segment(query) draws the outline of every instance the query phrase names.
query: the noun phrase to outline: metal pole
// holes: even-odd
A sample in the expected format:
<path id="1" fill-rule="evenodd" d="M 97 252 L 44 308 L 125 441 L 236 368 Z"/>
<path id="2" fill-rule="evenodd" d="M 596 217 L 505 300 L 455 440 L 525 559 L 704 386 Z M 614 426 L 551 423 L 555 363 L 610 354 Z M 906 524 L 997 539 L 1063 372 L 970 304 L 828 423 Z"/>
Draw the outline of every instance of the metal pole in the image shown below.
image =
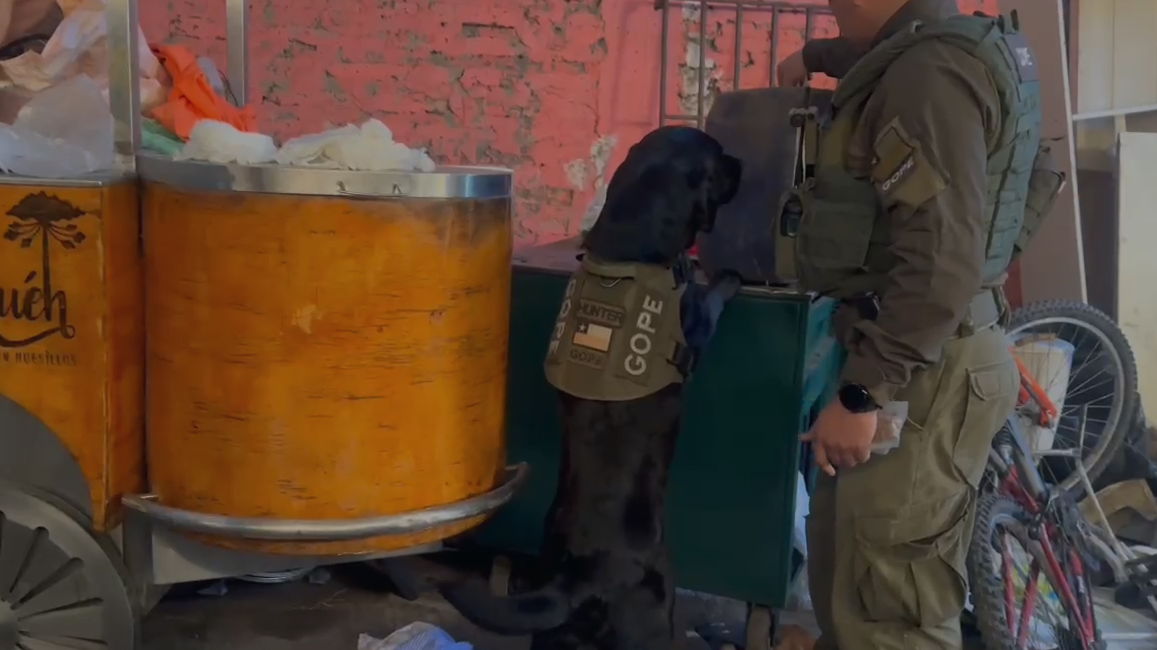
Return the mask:
<path id="1" fill-rule="evenodd" d="M 248 0 L 226 0 L 227 74 L 229 84 L 239 106 L 244 106 L 247 102 L 248 89 L 247 84 L 248 60 Z"/>
<path id="2" fill-rule="evenodd" d="M 744 8 L 742 4 L 737 4 L 735 15 L 735 33 L 733 63 L 733 91 L 739 90 L 741 72 L 742 68 L 742 38 L 744 15 Z"/>
<path id="3" fill-rule="evenodd" d="M 109 60 L 109 107 L 114 120 L 114 148 L 118 165 L 123 171 L 135 172 L 135 156 L 139 148 L 141 135 L 138 22 L 137 0 L 107 0 L 105 15 L 106 19 Z"/>
<path id="4" fill-rule="evenodd" d="M 707 41 L 706 36 L 707 32 L 708 0 L 700 0 L 699 17 L 699 37 L 697 91 L 697 128 L 703 129 L 705 121 L 705 98 L 707 83 L 706 55 Z"/>
<path id="5" fill-rule="evenodd" d="M 670 27 L 669 23 L 670 17 L 670 2 L 663 2 L 661 13 L 661 40 L 659 106 L 659 126 L 665 126 L 667 119 L 666 105 L 668 88 L 668 72 L 667 67 L 669 63 L 668 52 L 670 37 Z"/>
<path id="6" fill-rule="evenodd" d="M 768 87 L 777 87 L 777 73 L 779 38 L 780 18 L 780 8 L 776 6 L 771 9 L 770 42 L 770 57 L 769 76 Z"/>

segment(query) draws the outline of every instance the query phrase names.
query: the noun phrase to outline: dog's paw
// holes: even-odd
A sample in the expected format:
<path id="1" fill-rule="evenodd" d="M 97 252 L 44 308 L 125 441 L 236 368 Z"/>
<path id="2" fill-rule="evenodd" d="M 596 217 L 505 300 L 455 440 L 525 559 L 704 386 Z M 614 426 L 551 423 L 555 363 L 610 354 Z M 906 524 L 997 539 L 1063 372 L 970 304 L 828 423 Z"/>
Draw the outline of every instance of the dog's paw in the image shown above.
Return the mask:
<path id="1" fill-rule="evenodd" d="M 719 295 L 725 302 L 731 300 L 738 292 L 742 286 L 742 278 L 735 270 L 725 269 L 716 273 L 711 283 L 711 291 Z"/>

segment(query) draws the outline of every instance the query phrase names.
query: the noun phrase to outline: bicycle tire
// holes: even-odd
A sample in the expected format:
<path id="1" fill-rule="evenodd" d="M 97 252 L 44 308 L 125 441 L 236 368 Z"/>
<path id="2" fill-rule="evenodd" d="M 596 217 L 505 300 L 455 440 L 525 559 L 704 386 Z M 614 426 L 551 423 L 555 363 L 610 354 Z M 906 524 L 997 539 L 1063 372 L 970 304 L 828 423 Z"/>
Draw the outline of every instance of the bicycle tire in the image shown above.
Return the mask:
<path id="1" fill-rule="evenodd" d="M 1140 403 L 1135 355 L 1123 331 L 1107 314 L 1088 304 L 1069 300 L 1051 300 L 1027 304 L 1013 312 L 1007 329 L 1010 334 L 1052 320 L 1074 324 L 1090 329 L 1106 342 L 1119 361 L 1122 384 L 1117 391 L 1122 399 L 1116 413 L 1110 419 L 1110 426 L 1100 433 L 1100 438 L 1090 453 L 1091 461 L 1082 455 L 1090 481 L 1095 481 L 1116 458 L 1136 422 Z M 1072 471 L 1060 481 L 1060 487 L 1075 497 L 1083 493 L 1084 489 L 1076 472 Z"/>
<path id="2" fill-rule="evenodd" d="M 994 538 L 1000 525 L 1004 522 L 1011 521 L 1027 524 L 1032 518 L 1018 503 L 1000 493 L 989 493 L 980 496 L 966 563 L 976 627 L 987 650 L 1017 650 L 1017 641 L 1010 629 L 1005 609 L 1005 592 L 1000 573 L 1000 567 L 996 565 L 991 551 Z M 1096 635 L 1092 650 L 1103 650 L 1105 646 L 1099 629 L 1096 625 L 1095 610 L 1090 609 Z M 1091 595 L 1091 584 L 1085 571 L 1085 586 Z M 1058 548 L 1067 543 L 1062 540 L 1054 540 L 1054 545 Z M 1066 611 L 1072 626 L 1073 615 Z M 1067 650 L 1062 643 L 1062 650 Z"/>

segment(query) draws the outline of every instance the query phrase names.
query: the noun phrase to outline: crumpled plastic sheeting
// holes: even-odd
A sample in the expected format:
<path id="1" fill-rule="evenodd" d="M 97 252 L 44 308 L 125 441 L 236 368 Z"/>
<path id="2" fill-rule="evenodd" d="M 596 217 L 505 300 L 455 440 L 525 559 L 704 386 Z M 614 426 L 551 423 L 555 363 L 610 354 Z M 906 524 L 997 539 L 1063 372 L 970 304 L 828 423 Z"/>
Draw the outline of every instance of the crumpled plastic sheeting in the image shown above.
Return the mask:
<path id="1" fill-rule="evenodd" d="M 272 162 L 276 160 L 278 152 L 276 145 L 271 137 L 265 134 L 244 132 L 227 123 L 206 119 L 198 122 L 192 129 L 189 139 L 179 153 L 173 157 L 177 160 L 194 160 L 221 163 L 259 164 Z"/>
<path id="2" fill-rule="evenodd" d="M 360 634 L 358 641 L 357 650 L 472 650 L 471 644 L 464 642 L 456 642 L 448 633 L 434 625 L 422 622 L 416 622 L 397 630 L 384 639 L 378 639 L 366 634 Z"/>
<path id="3" fill-rule="evenodd" d="M 41 91 L 78 74 L 86 74 L 96 81 L 107 99 L 107 92 L 109 60 L 107 42 L 107 25 L 105 19 L 105 0 L 57 0 L 66 15 L 41 52 L 26 52 L 15 58 L 0 62 L 4 75 L 18 88 L 30 91 Z M 164 90 L 158 77 L 161 73 L 159 61 L 152 53 L 143 33 L 138 29 L 139 68 L 141 73 L 140 88 L 142 110 L 150 108 L 164 99 Z"/>
<path id="4" fill-rule="evenodd" d="M 395 141 L 389 128 L 378 119 L 370 119 L 359 127 L 352 124 L 292 139 L 284 143 L 277 155 L 277 162 L 284 165 L 307 166 L 365 171 L 390 171 L 395 170 L 433 172 L 437 166 L 423 149 L 412 149 L 401 143 Z"/>
<path id="5" fill-rule="evenodd" d="M 85 75 L 79 75 L 38 94 L 22 107 L 12 125 L 0 124 L 0 170 L 21 175 L 54 178 L 70 177 L 111 168 L 115 160 L 113 142 L 114 121 L 97 83 Z"/>
<path id="6" fill-rule="evenodd" d="M 54 0 L 0 0 L 0 43 L 7 45 L 21 38 L 39 35 L 50 36 L 54 28 L 63 18 L 62 7 Z"/>

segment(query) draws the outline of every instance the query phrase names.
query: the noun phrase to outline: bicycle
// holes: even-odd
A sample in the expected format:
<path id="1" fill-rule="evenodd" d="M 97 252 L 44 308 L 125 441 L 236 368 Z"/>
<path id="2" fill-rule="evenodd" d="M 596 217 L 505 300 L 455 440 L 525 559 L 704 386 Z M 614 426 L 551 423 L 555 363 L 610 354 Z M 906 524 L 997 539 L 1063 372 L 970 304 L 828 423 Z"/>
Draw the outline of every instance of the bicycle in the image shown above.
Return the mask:
<path id="1" fill-rule="evenodd" d="M 1135 361 L 1124 335 L 1107 316 L 1087 305 L 1060 301 L 1031 305 L 1013 317 L 1009 343 L 1021 378 L 1016 410 L 994 440 L 981 493 L 967 563 L 977 626 L 988 648 L 1024 648 L 1037 637 L 1033 613 L 1043 585 L 1045 599 L 1062 611 L 1050 614 L 1066 627 L 1053 631 L 1051 647 L 1101 650 L 1107 638 L 1136 641 L 1137 634 L 1102 635 L 1096 624 L 1091 567 L 1108 564 L 1115 584 L 1134 586 L 1157 613 L 1157 559 L 1139 556 L 1117 539 L 1098 500 L 1092 479 L 1109 465 L 1117 449 L 1128 439 L 1131 426 L 1139 416 Z M 1073 376 L 1081 377 L 1080 371 L 1069 373 L 1065 366 L 1044 385 L 1018 354 L 1017 345 L 1025 343 L 1024 333 L 1038 325 L 1061 324 L 1088 330 L 1107 348 L 1101 362 L 1115 369 L 1112 388 L 1132 392 L 1098 408 L 1109 416 L 1099 422 L 1098 440 L 1088 458 L 1085 453 L 1090 411 L 1098 407 L 1095 399 L 1071 400 L 1092 381 L 1086 376 L 1072 390 Z M 1023 422 L 1056 433 L 1064 417 L 1069 419 L 1068 439 L 1076 446 L 1058 449 L 1051 445 L 1030 444 L 1020 427 Z M 1052 486 L 1043 479 L 1041 468 L 1057 458 L 1073 463 L 1065 479 Z M 1024 575 L 1013 576 L 1011 540 L 1023 547 L 1030 565 Z M 1087 493 L 1097 524 L 1087 522 L 1076 505 L 1076 498 Z M 1026 342 L 1065 340 L 1072 345 L 1075 358 L 1079 346 L 1055 331 Z M 1024 601 L 1018 612 L 1014 601 L 1018 590 L 1015 578 L 1021 578 Z M 1060 406 L 1053 401 L 1059 378 L 1064 389 Z M 1084 351 L 1085 361 L 1096 352 Z"/>
<path id="2" fill-rule="evenodd" d="M 976 623 L 986 647 L 992 650 L 1017 650 L 1046 647 L 1064 650 L 1104 650 L 1105 644 L 1097 625 L 1088 564 L 1096 561 L 1088 540 L 1098 534 L 1086 524 L 1070 495 L 1045 483 L 1016 418 L 1012 416 L 995 439 L 989 455 L 989 471 L 979 499 L 967 564 Z M 1040 598 L 1046 619 L 1040 622 L 1034 614 Z M 1049 637 L 1037 629 L 1041 623 L 1054 627 Z M 1028 559 L 1026 571 L 1014 566 L 1014 559 Z M 1019 609 L 1015 601 L 1019 591 L 1024 597 Z M 1013 542 L 1021 547 L 1023 554 L 1014 554 Z"/>
<path id="3" fill-rule="evenodd" d="M 1055 300 L 1028 304 L 1012 313 L 1007 330 L 1011 348 L 1021 371 L 1022 389 L 1016 412 L 1022 426 L 1031 428 L 1032 448 L 1042 472 L 1050 475 L 1050 482 L 1078 497 L 1085 488 L 1076 467 L 1079 460 L 1091 480 L 1095 480 L 1114 462 L 1122 445 L 1128 441 L 1140 416 L 1136 362 L 1131 348 L 1123 332 L 1110 317 L 1090 305 L 1073 301 Z M 1026 366 L 1024 358 L 1035 354 L 1043 366 L 1035 377 Z M 1065 363 L 1057 363 L 1058 343 L 1070 346 Z"/>

